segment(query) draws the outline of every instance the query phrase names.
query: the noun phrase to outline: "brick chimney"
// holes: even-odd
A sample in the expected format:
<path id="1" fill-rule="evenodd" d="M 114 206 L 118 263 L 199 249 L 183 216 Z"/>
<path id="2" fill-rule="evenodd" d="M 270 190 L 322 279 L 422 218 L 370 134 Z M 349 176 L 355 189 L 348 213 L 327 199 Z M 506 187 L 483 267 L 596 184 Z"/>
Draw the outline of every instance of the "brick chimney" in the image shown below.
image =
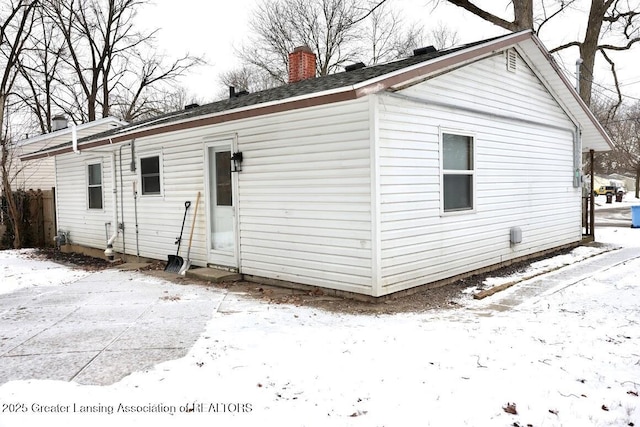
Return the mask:
<path id="1" fill-rule="evenodd" d="M 292 83 L 307 79 L 315 78 L 316 74 L 316 57 L 312 50 L 307 46 L 302 46 L 295 48 L 293 52 L 289 53 L 289 83 Z"/>

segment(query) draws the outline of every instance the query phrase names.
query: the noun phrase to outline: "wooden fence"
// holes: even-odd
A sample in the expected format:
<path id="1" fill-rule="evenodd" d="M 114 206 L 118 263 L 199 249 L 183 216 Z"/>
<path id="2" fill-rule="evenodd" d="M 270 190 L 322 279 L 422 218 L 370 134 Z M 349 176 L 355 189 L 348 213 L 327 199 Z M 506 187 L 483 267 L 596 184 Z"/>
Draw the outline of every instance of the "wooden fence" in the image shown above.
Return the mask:
<path id="1" fill-rule="evenodd" d="M 22 216 L 20 224 L 22 247 L 48 247 L 54 245 L 54 238 L 56 234 L 55 199 L 55 188 L 50 190 L 40 190 L 18 191 L 14 192 L 14 197 L 18 210 Z M 2 208 L 0 211 L 0 239 L 4 244 L 5 247 L 12 247 L 13 235 L 13 229 L 7 213 L 6 201 L 3 195 L 1 203 Z"/>

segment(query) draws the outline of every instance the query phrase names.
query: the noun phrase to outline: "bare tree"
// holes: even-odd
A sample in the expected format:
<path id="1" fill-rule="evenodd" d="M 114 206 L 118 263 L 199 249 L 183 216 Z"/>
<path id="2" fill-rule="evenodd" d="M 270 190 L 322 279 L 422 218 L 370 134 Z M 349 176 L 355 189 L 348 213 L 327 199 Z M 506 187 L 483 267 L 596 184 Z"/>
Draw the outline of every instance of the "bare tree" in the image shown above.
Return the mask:
<path id="1" fill-rule="evenodd" d="M 20 78 L 17 83 L 19 87 L 15 92 L 25 107 L 31 111 L 31 116 L 37 123 L 37 127 L 41 133 L 50 132 L 54 113 L 54 108 L 61 109 L 53 94 L 62 58 L 65 54 L 64 42 L 56 28 L 43 12 L 42 8 L 35 8 L 34 13 L 35 24 L 30 36 L 29 47 L 25 49 L 25 54 L 19 59 L 18 68 L 20 72 Z"/>
<path id="2" fill-rule="evenodd" d="M 275 87 L 281 84 L 281 81 L 275 79 L 267 72 L 263 69 L 251 64 L 246 64 L 241 67 L 224 72 L 219 75 L 218 80 L 224 89 L 220 93 L 218 97 L 221 99 L 228 97 L 229 95 L 227 88 L 233 87 L 235 92 L 240 92 L 244 91 L 251 92 L 255 92 Z"/>
<path id="3" fill-rule="evenodd" d="M 454 46 L 459 43 L 459 39 L 457 31 L 453 30 L 441 21 L 439 21 L 436 26 L 430 29 L 429 34 L 429 38 L 435 47 L 440 50 L 449 48 Z"/>
<path id="4" fill-rule="evenodd" d="M 0 78 L 0 148 L 1 152 L 0 163 L 2 178 L 2 190 L 6 198 L 9 218 L 13 225 L 14 233 L 14 239 L 13 244 L 16 249 L 20 247 L 20 241 L 19 213 L 13 198 L 10 176 L 11 143 L 7 130 L 7 122 L 5 122 L 5 110 L 14 84 L 19 72 L 18 65 L 33 26 L 33 13 L 38 1 L 18 0 L 3 3 L 0 9 L 0 13 L 3 18 L 0 24 L 0 59 L 3 69 Z"/>
<path id="5" fill-rule="evenodd" d="M 106 7 L 98 0 L 81 1 L 47 0 L 44 4 L 49 15 L 62 34 L 69 56 L 65 59 L 72 70 L 85 98 L 87 121 L 94 121 L 97 117 L 97 111 L 102 103 L 102 116 L 108 116 L 110 107 L 108 94 L 110 88 L 109 79 L 112 73 L 116 53 L 123 50 L 131 49 L 148 37 L 134 32 L 131 24 L 136 6 L 142 4 L 136 0 L 108 0 Z"/>
<path id="6" fill-rule="evenodd" d="M 609 52 L 629 50 L 635 44 L 640 41 L 640 11 L 632 9 L 629 1 L 611 0 L 591 0 L 591 5 L 588 17 L 586 32 L 582 41 L 576 41 L 568 43 L 551 50 L 552 53 L 574 46 L 579 48 L 580 56 L 583 61 L 581 66 L 580 95 L 588 106 L 591 102 L 592 87 L 594 80 L 594 70 L 597 52 L 599 52 L 610 66 L 611 73 L 618 96 L 618 102 L 612 108 L 618 108 L 622 102 L 622 96 L 616 70 L 615 64 L 610 57 Z"/>
<path id="7" fill-rule="evenodd" d="M 153 52 L 144 55 L 137 52 L 132 52 L 132 56 L 126 59 L 128 64 L 122 78 L 110 93 L 112 99 L 110 103 L 119 107 L 121 119 L 129 122 L 157 115 L 164 112 L 181 108 L 185 105 L 175 105 L 174 101 L 181 99 L 182 89 L 175 86 L 176 79 L 189 69 L 202 63 L 200 59 L 189 55 L 185 55 L 166 64 L 163 57 Z M 153 86 L 157 90 L 150 90 Z"/>
<path id="8" fill-rule="evenodd" d="M 180 58 L 168 63 L 153 47 L 154 32 L 142 33 L 135 29 L 134 20 L 138 10 L 148 0 L 42 0 L 49 18 L 63 36 L 65 55 L 61 57 L 65 64 L 64 71 L 60 71 L 57 77 L 58 89 L 64 92 L 61 104 L 72 105 L 76 107 L 66 109 L 75 122 L 94 121 L 99 115 L 103 117 L 110 116 L 113 104 L 118 103 L 118 110 L 124 113 L 124 118 L 131 120 L 153 111 L 149 106 L 153 94 L 149 94 L 149 90 L 165 84 L 171 85 L 187 70 L 201 62 L 199 58 L 187 54 Z M 74 112 L 81 112 L 81 117 L 74 117 Z M 167 87 L 161 87 L 160 92 L 167 92 Z"/>
<path id="9" fill-rule="evenodd" d="M 250 21 L 250 29 L 253 34 L 246 45 L 241 49 L 240 54 L 243 61 L 265 71 L 275 80 L 281 83 L 286 83 L 288 55 L 295 47 L 306 45 L 317 55 L 317 74 L 321 76 L 327 75 L 341 69 L 345 64 L 359 60 L 361 55 L 362 27 L 361 22 L 370 17 L 378 6 L 382 5 L 384 1 L 371 4 L 366 0 L 263 0 L 258 6 Z"/>
<path id="10" fill-rule="evenodd" d="M 414 49 L 421 46 L 424 39 L 425 39 L 422 28 L 416 25 L 410 26 L 406 31 L 403 20 L 398 11 L 389 8 L 389 3 L 384 3 L 370 13 L 368 17 L 360 22 L 362 36 L 359 41 L 362 46 L 363 58 L 367 64 L 375 64 L 390 61 L 405 56 Z"/>
<path id="11" fill-rule="evenodd" d="M 422 44 L 426 38 L 424 31 L 418 24 L 405 25 L 398 12 L 389 8 L 385 0 L 263 0 L 254 12 L 250 21 L 251 36 L 239 53 L 244 65 L 223 75 L 222 80 L 225 84 L 247 88 L 256 87 L 263 89 L 287 82 L 289 53 L 299 46 L 308 46 L 316 55 L 317 75 L 322 76 L 341 71 L 346 64 L 362 61 L 370 65 L 403 57 Z"/>

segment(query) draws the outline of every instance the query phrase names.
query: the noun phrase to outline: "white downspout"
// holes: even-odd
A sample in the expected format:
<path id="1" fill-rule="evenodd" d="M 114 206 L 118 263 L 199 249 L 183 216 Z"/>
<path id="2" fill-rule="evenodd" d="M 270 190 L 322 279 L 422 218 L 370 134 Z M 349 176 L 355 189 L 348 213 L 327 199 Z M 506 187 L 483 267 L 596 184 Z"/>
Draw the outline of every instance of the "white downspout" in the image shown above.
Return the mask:
<path id="1" fill-rule="evenodd" d="M 73 151 L 76 154 L 81 154 L 79 149 L 78 148 L 77 130 L 74 122 L 71 126 L 72 145 Z"/>
<path id="2" fill-rule="evenodd" d="M 112 201 L 113 219 L 114 229 L 113 233 L 107 242 L 107 247 L 105 251 L 105 255 L 109 260 L 113 260 L 114 258 L 113 244 L 117 238 L 119 231 L 118 217 L 117 194 L 116 166 L 116 155 L 114 150 L 111 157 L 112 190 Z"/>

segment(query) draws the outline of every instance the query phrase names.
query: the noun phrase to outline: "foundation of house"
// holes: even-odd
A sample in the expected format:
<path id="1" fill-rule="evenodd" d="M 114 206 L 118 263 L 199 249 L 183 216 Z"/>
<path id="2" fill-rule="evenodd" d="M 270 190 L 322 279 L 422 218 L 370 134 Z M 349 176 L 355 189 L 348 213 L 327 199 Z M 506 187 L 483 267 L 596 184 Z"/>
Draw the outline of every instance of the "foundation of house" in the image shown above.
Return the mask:
<path id="1" fill-rule="evenodd" d="M 186 277 L 207 281 L 213 283 L 220 283 L 238 281 L 247 281 L 272 286 L 314 293 L 320 295 L 347 298 L 366 302 L 377 303 L 392 299 L 408 296 L 427 290 L 449 285 L 458 281 L 475 275 L 487 273 L 513 264 L 546 256 L 562 250 L 571 249 L 582 245 L 589 244 L 594 241 L 592 236 L 586 236 L 580 241 L 508 260 L 468 272 L 408 289 L 377 297 L 346 291 L 332 289 L 286 281 L 232 272 L 225 270 L 207 267 L 194 267 L 186 272 Z M 104 259 L 104 250 L 86 247 L 81 245 L 67 244 L 59 248 L 66 253 L 73 252 Z M 125 255 L 125 261 L 140 263 L 150 263 L 158 260 L 150 258 L 138 257 L 134 255 Z M 116 260 L 122 259 L 122 254 L 116 254 Z"/>

